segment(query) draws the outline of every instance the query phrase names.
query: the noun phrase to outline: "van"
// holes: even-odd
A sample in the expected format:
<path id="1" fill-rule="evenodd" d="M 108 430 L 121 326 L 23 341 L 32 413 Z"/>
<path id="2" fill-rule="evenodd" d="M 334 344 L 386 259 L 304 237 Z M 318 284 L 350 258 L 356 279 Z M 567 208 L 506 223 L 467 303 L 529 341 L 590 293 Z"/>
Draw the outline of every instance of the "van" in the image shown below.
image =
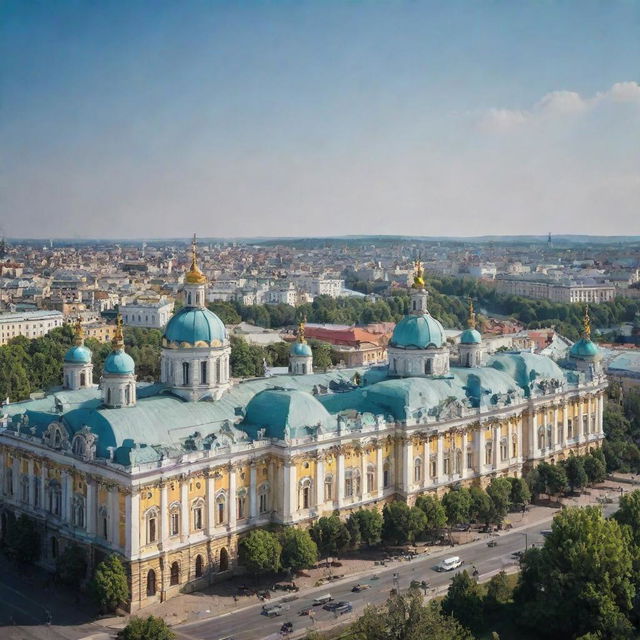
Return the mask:
<path id="1" fill-rule="evenodd" d="M 459 567 L 462 563 L 461 559 L 457 556 L 453 556 L 444 559 L 437 565 L 436 570 L 442 572 L 450 571 Z"/>
<path id="2" fill-rule="evenodd" d="M 317 597 L 313 600 L 313 605 L 315 606 L 325 604 L 333 600 L 333 597 L 328 593 Z"/>

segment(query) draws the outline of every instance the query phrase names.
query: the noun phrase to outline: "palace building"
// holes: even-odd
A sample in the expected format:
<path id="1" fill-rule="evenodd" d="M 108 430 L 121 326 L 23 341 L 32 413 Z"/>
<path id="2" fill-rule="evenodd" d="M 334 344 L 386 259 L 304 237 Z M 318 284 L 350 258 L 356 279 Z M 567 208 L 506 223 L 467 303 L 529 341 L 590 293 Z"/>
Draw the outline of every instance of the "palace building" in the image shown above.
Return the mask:
<path id="1" fill-rule="evenodd" d="M 3 406 L 0 413 L 0 522 L 4 532 L 11 518 L 26 513 L 38 522 L 42 535 L 41 563 L 51 567 L 65 546 L 73 541 L 86 549 L 90 568 L 111 552 L 119 554 L 130 571 L 131 611 L 186 590 L 192 590 L 232 574 L 237 564 L 238 539 L 251 529 L 269 524 L 308 525 L 320 516 L 382 506 L 391 499 L 412 502 L 426 491 L 441 494 L 455 484 L 487 483 L 494 476 L 518 476 L 542 460 L 557 461 L 601 445 L 604 393 L 607 384 L 585 311 L 584 337 L 572 347 L 568 361 L 557 364 L 549 358 L 527 352 L 500 353 L 488 358 L 471 308 L 468 325 L 454 358 L 439 320 L 430 315 L 421 265 L 417 263 L 409 314 L 398 323 L 388 346 L 388 365 L 313 373 L 312 353 L 301 329 L 291 348 L 289 374 L 232 383 L 230 375 L 230 345 L 223 322 L 205 307 L 207 280 L 198 267 L 194 240 L 192 265 L 184 281 L 184 307 L 165 325 L 159 383 L 137 383 L 133 359 L 125 352 L 120 320 L 98 386 L 92 383 L 91 353 L 83 344 L 82 328 L 77 325 L 75 344 L 64 357 L 64 387 L 40 398 Z"/>

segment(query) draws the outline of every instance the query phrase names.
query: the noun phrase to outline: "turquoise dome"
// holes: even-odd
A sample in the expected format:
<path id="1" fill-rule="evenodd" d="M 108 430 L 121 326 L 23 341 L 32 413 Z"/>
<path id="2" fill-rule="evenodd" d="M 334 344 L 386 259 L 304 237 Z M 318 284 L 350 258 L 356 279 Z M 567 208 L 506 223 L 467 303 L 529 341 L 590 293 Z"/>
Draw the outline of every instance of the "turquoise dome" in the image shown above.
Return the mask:
<path id="1" fill-rule="evenodd" d="M 240 427 L 252 437 L 256 438 L 258 429 L 266 429 L 265 436 L 269 438 L 277 438 L 282 439 L 287 435 L 291 438 L 305 437 L 309 435 L 308 427 L 313 427 L 320 425 L 325 428 L 335 421 L 322 404 L 309 393 L 297 390 L 281 389 L 265 389 L 257 394 L 247 403 L 245 418 Z"/>
<path id="2" fill-rule="evenodd" d="M 306 343 L 304 343 L 297 341 L 291 345 L 290 350 L 290 355 L 295 356 L 301 356 L 308 357 L 312 356 L 312 352 L 311 347 Z"/>
<path id="3" fill-rule="evenodd" d="M 64 362 L 68 363 L 79 364 L 87 364 L 91 362 L 92 358 L 92 354 L 90 350 L 86 347 L 82 345 L 77 345 L 70 348 L 66 353 L 64 357 Z"/>
<path id="4" fill-rule="evenodd" d="M 427 313 L 421 315 L 412 315 L 406 316 L 396 325 L 389 346 L 410 349 L 424 349 L 430 346 L 439 348 L 443 346 L 445 342 L 445 335 L 444 330 L 441 324 L 429 314 Z"/>
<path id="5" fill-rule="evenodd" d="M 105 359 L 103 371 L 107 374 L 124 375 L 129 374 L 133 374 L 135 370 L 135 364 L 133 358 L 124 351 L 115 351 L 109 354 L 109 356 Z"/>
<path id="6" fill-rule="evenodd" d="M 482 339 L 480 333 L 475 329 L 469 328 L 462 332 L 460 339 L 460 344 L 480 344 Z"/>
<path id="7" fill-rule="evenodd" d="M 165 329 L 164 337 L 166 341 L 176 343 L 186 343 L 192 346 L 210 346 L 214 343 L 222 343 L 226 338 L 226 330 L 224 324 L 217 315 L 205 308 L 185 307 L 172 317 Z"/>
<path id="8" fill-rule="evenodd" d="M 573 344 L 569 352 L 571 357 L 587 359 L 596 357 L 599 353 L 597 345 L 588 339 L 582 338 Z"/>

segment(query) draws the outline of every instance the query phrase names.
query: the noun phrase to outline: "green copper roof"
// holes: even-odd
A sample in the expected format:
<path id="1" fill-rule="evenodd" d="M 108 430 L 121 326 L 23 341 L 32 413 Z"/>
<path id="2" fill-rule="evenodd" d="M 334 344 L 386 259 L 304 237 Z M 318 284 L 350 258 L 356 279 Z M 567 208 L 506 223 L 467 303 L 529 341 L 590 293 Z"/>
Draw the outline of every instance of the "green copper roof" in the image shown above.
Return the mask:
<path id="1" fill-rule="evenodd" d="M 211 343 L 215 341 L 223 342 L 226 338 L 226 328 L 218 316 L 206 308 L 184 307 L 170 319 L 165 330 L 164 336 L 167 341 L 178 343 L 186 343 L 194 345 L 200 342 Z"/>
<path id="2" fill-rule="evenodd" d="M 133 358 L 123 350 L 119 350 L 110 353 L 104 362 L 103 370 L 105 374 L 121 375 L 132 374 L 135 370 L 135 364 Z"/>
<path id="3" fill-rule="evenodd" d="M 85 364 L 90 363 L 92 359 L 92 355 L 90 350 L 86 347 L 82 345 L 77 345 L 70 348 L 66 353 L 64 357 L 64 362 L 68 363 L 77 364 Z"/>
<path id="4" fill-rule="evenodd" d="M 592 359 L 598 356 L 599 351 L 597 345 L 589 339 L 582 338 L 573 344 L 569 352 L 571 357 L 582 359 Z"/>
<path id="5" fill-rule="evenodd" d="M 422 315 L 409 315 L 404 317 L 396 326 L 389 344 L 390 346 L 408 349 L 424 349 L 430 346 L 441 348 L 445 342 L 445 335 L 444 330 L 441 324 L 429 314 L 426 313 Z"/>
<path id="6" fill-rule="evenodd" d="M 480 344 L 482 340 L 480 333 L 475 329 L 469 328 L 462 332 L 460 339 L 460 344 Z"/>
<path id="7" fill-rule="evenodd" d="M 290 350 L 290 354 L 294 356 L 303 356 L 307 357 L 312 356 L 312 352 L 311 347 L 306 343 L 302 343 L 297 341 L 291 344 Z"/>
<path id="8" fill-rule="evenodd" d="M 495 354 L 488 362 L 488 366 L 506 373 L 513 378 L 516 382 L 528 395 L 534 383 L 542 381 L 549 381 L 556 380 L 562 383 L 566 382 L 566 374 L 555 362 L 548 357 L 528 352 L 520 352 L 518 353 L 503 353 Z"/>

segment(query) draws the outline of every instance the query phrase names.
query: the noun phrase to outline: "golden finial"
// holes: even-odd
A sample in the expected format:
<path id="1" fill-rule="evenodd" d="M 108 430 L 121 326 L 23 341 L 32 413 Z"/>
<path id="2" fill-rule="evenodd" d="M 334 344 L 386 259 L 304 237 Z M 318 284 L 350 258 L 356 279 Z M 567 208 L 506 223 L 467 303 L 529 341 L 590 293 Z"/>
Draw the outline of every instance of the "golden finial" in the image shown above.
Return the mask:
<path id="1" fill-rule="evenodd" d="M 197 238 L 194 232 L 191 251 L 192 253 L 192 259 L 191 266 L 185 277 L 185 281 L 190 284 L 206 284 L 206 278 L 199 268 L 197 262 Z"/>
<path id="2" fill-rule="evenodd" d="M 424 289 L 425 283 L 423 273 L 422 263 L 420 259 L 416 259 L 414 262 L 414 269 L 415 273 L 413 283 L 413 288 L 418 289 Z"/>
<path id="3" fill-rule="evenodd" d="M 469 328 L 471 329 L 475 329 L 476 325 L 476 315 L 474 311 L 473 303 L 471 298 L 469 298 L 469 314 L 467 322 Z"/>
<path id="4" fill-rule="evenodd" d="M 585 305 L 585 308 L 583 320 L 583 337 L 586 341 L 591 339 L 591 330 L 589 313 L 589 309 L 588 305 Z"/>
<path id="5" fill-rule="evenodd" d="M 112 349 L 115 351 L 119 351 L 124 349 L 123 325 L 122 320 L 122 315 L 118 312 L 116 319 L 116 330 L 113 337 L 112 342 Z"/>
<path id="6" fill-rule="evenodd" d="M 77 346 L 82 346 L 84 343 L 84 331 L 82 326 L 80 317 L 78 316 L 75 323 L 74 328 L 74 344 Z"/>
<path id="7" fill-rule="evenodd" d="M 300 343 L 304 343 L 306 342 L 305 337 L 305 320 L 303 319 L 299 322 L 298 326 L 297 335 L 297 341 Z"/>

